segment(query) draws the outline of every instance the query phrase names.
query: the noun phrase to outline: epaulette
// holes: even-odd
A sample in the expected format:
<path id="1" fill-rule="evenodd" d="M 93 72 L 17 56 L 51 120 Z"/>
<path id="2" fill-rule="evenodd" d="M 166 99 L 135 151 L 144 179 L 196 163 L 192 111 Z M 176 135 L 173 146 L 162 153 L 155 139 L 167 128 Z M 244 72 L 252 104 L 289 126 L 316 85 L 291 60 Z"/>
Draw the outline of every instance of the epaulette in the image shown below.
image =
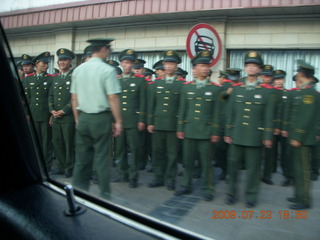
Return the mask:
<path id="1" fill-rule="evenodd" d="M 52 76 L 54 77 L 60 75 L 60 73 L 57 73 Z"/>
<path id="2" fill-rule="evenodd" d="M 236 83 L 232 84 L 232 87 L 240 86 L 244 84 L 243 82 L 238 82 L 240 83 Z"/>
<path id="3" fill-rule="evenodd" d="M 269 89 L 272 89 L 273 87 L 267 84 L 262 84 L 264 83 L 260 84 L 261 87 Z"/>
<path id="4" fill-rule="evenodd" d="M 53 77 L 54 75 L 47 73 L 46 75 L 50 77 Z"/>
<path id="5" fill-rule="evenodd" d="M 139 77 L 145 78 L 144 77 L 144 75 L 140 74 L 134 74 L 134 76 Z"/>
<path id="6" fill-rule="evenodd" d="M 188 85 L 186 84 L 190 84 L 194 81 L 187 81 L 189 82 L 185 82 L 182 84 Z"/>
<path id="7" fill-rule="evenodd" d="M 277 87 L 273 87 L 273 89 L 282 90 L 284 89 Z"/>
<path id="8" fill-rule="evenodd" d="M 232 81 L 228 79 L 224 79 L 226 80 L 223 80 L 223 82 L 228 82 L 228 83 L 232 82 Z"/>
<path id="9" fill-rule="evenodd" d="M 300 89 L 298 88 L 290 88 L 292 89 L 288 89 L 288 91 L 292 91 Z"/>
<path id="10" fill-rule="evenodd" d="M 159 80 L 165 78 L 163 77 L 159 77 L 155 78 L 155 80 Z"/>
<path id="11" fill-rule="evenodd" d="M 177 79 L 180 81 L 186 82 L 186 79 L 182 78 Z"/>
<path id="12" fill-rule="evenodd" d="M 31 76 L 35 75 L 35 73 L 31 73 L 26 76 Z"/>
<path id="13" fill-rule="evenodd" d="M 156 83 L 154 81 L 150 81 L 149 83 L 148 81 L 148 85 Z"/>
<path id="14" fill-rule="evenodd" d="M 217 83 L 213 82 L 211 82 L 211 84 L 217 86 L 221 87 L 221 85 Z"/>
<path id="15" fill-rule="evenodd" d="M 149 82 L 153 80 L 149 78 L 144 78 L 146 79 L 144 80 Z"/>

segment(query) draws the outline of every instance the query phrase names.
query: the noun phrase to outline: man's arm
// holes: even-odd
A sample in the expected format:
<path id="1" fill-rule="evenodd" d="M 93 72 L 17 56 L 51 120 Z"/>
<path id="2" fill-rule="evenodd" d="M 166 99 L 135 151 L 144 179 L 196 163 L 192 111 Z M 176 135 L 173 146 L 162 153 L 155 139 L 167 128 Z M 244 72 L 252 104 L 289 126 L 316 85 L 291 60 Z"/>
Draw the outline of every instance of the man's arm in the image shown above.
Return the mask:
<path id="1" fill-rule="evenodd" d="M 115 121 L 114 126 L 114 131 L 113 136 L 115 137 L 121 134 L 122 130 L 122 120 L 120 108 L 120 100 L 117 94 L 109 94 L 111 95 L 107 95 L 112 114 Z"/>
<path id="2" fill-rule="evenodd" d="M 77 94 L 73 93 L 72 93 L 71 97 L 72 107 L 73 112 L 76 125 L 77 127 L 78 123 L 78 120 L 79 112 L 77 108 L 78 106 Z"/>

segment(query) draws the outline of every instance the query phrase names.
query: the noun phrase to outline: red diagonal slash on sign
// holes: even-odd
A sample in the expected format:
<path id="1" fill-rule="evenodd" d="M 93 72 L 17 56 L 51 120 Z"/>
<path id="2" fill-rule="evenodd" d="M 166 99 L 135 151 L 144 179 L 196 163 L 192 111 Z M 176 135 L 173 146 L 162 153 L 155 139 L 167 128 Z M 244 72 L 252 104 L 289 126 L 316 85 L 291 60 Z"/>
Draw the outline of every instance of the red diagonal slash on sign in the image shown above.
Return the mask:
<path id="1" fill-rule="evenodd" d="M 199 34 L 196 30 L 195 33 L 200 40 L 202 41 L 204 46 L 205 46 L 206 50 L 209 50 L 207 46 L 204 42 L 202 38 L 202 36 L 201 38 Z"/>

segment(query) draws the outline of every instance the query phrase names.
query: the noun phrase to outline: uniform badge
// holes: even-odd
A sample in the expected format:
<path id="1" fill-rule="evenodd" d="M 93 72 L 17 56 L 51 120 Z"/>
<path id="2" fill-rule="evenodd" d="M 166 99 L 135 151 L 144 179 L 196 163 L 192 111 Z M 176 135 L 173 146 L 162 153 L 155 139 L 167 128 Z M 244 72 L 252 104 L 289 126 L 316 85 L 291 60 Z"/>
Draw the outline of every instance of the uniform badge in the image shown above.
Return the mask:
<path id="1" fill-rule="evenodd" d="M 196 94 L 193 92 L 188 92 L 186 93 L 190 95 L 191 94 Z"/>
<path id="2" fill-rule="evenodd" d="M 203 53 L 202 51 L 202 56 L 204 57 L 208 57 L 209 56 L 209 52 L 208 51 L 204 51 Z"/>
<path id="3" fill-rule="evenodd" d="M 257 53 L 254 51 L 252 52 L 251 52 L 247 55 L 250 57 L 257 57 Z"/>
<path id="4" fill-rule="evenodd" d="M 314 96 L 310 95 L 305 95 L 303 98 L 303 103 L 306 104 L 313 104 L 314 102 Z"/>
<path id="5" fill-rule="evenodd" d="M 254 95 L 254 98 L 261 99 L 263 97 L 260 95 L 256 95 L 258 94 Z"/>
<path id="6" fill-rule="evenodd" d="M 133 87 L 137 85 L 135 83 L 131 83 L 130 86 L 131 87 Z"/>
<path id="7" fill-rule="evenodd" d="M 169 52 L 168 50 L 166 55 L 168 56 L 172 56 L 173 55 L 173 51 L 170 50 Z"/>
<path id="8" fill-rule="evenodd" d="M 42 83 L 45 85 L 47 85 L 47 82 Z"/>
<path id="9" fill-rule="evenodd" d="M 34 85 L 33 81 L 32 83 L 31 81 L 30 85 Z"/>
<path id="10" fill-rule="evenodd" d="M 66 84 L 69 85 L 70 83 L 70 81 L 67 81 Z"/>
<path id="11" fill-rule="evenodd" d="M 282 96 L 282 99 L 287 99 L 287 96 Z"/>
<path id="12" fill-rule="evenodd" d="M 205 92 L 205 95 L 208 96 L 212 95 L 212 92 Z"/>
<path id="13" fill-rule="evenodd" d="M 242 95 L 237 95 L 237 97 L 245 97 Z"/>
<path id="14" fill-rule="evenodd" d="M 133 54 L 133 50 L 129 49 L 129 51 L 128 49 L 126 53 L 130 55 Z"/>
<path id="15" fill-rule="evenodd" d="M 54 84 L 59 84 L 57 82 Z"/>
<path id="16" fill-rule="evenodd" d="M 60 54 L 64 54 L 65 50 L 64 52 L 64 49 L 61 49 L 60 52 Z"/>
<path id="17" fill-rule="evenodd" d="M 27 55 L 23 55 L 23 59 L 27 59 Z"/>
<path id="18" fill-rule="evenodd" d="M 163 89 L 165 87 L 161 86 L 157 86 L 158 89 Z"/>

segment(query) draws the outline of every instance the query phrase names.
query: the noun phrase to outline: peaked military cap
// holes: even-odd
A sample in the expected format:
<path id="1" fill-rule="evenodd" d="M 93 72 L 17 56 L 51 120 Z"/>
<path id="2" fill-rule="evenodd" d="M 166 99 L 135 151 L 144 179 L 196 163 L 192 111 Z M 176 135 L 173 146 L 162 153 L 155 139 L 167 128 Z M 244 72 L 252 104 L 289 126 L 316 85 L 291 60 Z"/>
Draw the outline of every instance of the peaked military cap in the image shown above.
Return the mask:
<path id="1" fill-rule="evenodd" d="M 87 46 L 84 50 L 84 57 L 83 55 L 84 58 L 89 57 L 91 57 L 93 53 L 93 47 L 94 46 L 91 45 Z"/>
<path id="2" fill-rule="evenodd" d="M 149 75 L 153 75 L 154 73 L 151 69 L 147 68 L 144 68 L 145 70 L 143 74 L 145 76 Z"/>
<path id="3" fill-rule="evenodd" d="M 188 72 L 184 70 L 183 71 L 183 76 L 187 76 L 188 74 Z"/>
<path id="4" fill-rule="evenodd" d="M 314 77 L 313 81 L 316 83 L 320 82 L 319 81 L 318 78 L 317 79 L 314 75 L 313 79 Z"/>
<path id="5" fill-rule="evenodd" d="M 135 61 L 137 57 L 137 53 L 132 49 L 125 49 L 127 50 L 123 50 L 119 55 L 119 61 L 126 60 Z"/>
<path id="6" fill-rule="evenodd" d="M 239 80 L 241 71 L 241 69 L 237 68 L 227 68 L 226 71 L 226 78 L 233 81 Z"/>
<path id="7" fill-rule="evenodd" d="M 292 81 L 296 81 L 296 75 L 293 75 L 292 80 Z"/>
<path id="8" fill-rule="evenodd" d="M 199 52 L 198 52 L 196 56 L 192 59 L 191 63 L 194 64 L 210 64 L 212 61 L 213 53 L 212 51 L 204 50 Z"/>
<path id="9" fill-rule="evenodd" d="M 163 61 L 166 62 L 172 62 L 181 63 L 181 59 L 177 52 L 170 50 L 166 51 L 163 54 Z"/>
<path id="10" fill-rule="evenodd" d="M 120 67 L 115 67 L 118 75 L 121 75 L 123 72 Z"/>
<path id="11" fill-rule="evenodd" d="M 260 53 L 256 51 L 250 51 L 246 53 L 245 58 L 245 64 L 250 63 L 254 63 L 262 66 L 263 65 L 263 61 Z"/>
<path id="12" fill-rule="evenodd" d="M 158 70 L 164 70 L 163 60 L 161 60 L 157 61 L 153 66 L 153 69 Z"/>
<path id="13" fill-rule="evenodd" d="M 71 59 L 71 60 L 75 58 L 75 56 L 73 52 L 65 48 L 62 48 L 58 49 L 56 53 L 58 57 L 59 60 L 67 59 Z"/>
<path id="14" fill-rule="evenodd" d="M 23 68 L 22 63 L 23 62 L 20 61 L 16 62 L 16 65 L 17 69 L 22 70 Z"/>
<path id="15" fill-rule="evenodd" d="M 37 56 L 33 58 L 33 62 L 35 63 L 39 61 L 40 62 L 44 62 L 48 63 L 49 62 L 50 52 L 44 52 L 42 53 Z"/>
<path id="16" fill-rule="evenodd" d="M 219 74 L 218 78 L 225 78 L 227 75 L 225 71 L 219 70 Z"/>
<path id="17" fill-rule="evenodd" d="M 311 75 L 313 76 L 314 74 L 314 67 L 311 65 L 302 60 L 297 60 L 297 63 L 298 67 L 297 72 L 301 72 L 306 74 Z"/>
<path id="18" fill-rule="evenodd" d="M 114 67 L 118 67 L 119 65 L 120 64 L 116 61 L 112 60 L 106 60 L 105 62 L 110 65 Z"/>
<path id="19" fill-rule="evenodd" d="M 286 74 L 286 72 L 282 70 L 277 70 L 273 71 L 273 79 L 280 79 L 285 78 Z"/>
<path id="20" fill-rule="evenodd" d="M 26 54 L 24 54 L 20 57 L 22 58 L 21 64 L 24 65 L 30 64 L 34 64 L 33 59 L 32 57 Z"/>
<path id="21" fill-rule="evenodd" d="M 58 70 L 60 69 L 54 68 L 54 69 L 54 74 L 61 72 Z"/>
<path id="22" fill-rule="evenodd" d="M 93 38 L 95 39 L 90 39 L 86 41 L 92 45 L 90 46 L 97 47 L 105 47 L 103 46 L 109 47 L 111 46 L 110 43 L 115 40 L 112 38 Z"/>
<path id="23" fill-rule="evenodd" d="M 183 76 L 185 71 L 181 68 L 178 68 L 175 73 L 178 75 L 182 75 Z"/>
<path id="24" fill-rule="evenodd" d="M 260 75 L 272 76 L 273 74 L 273 66 L 271 65 L 263 65 L 262 72 L 261 70 Z"/>
<path id="25" fill-rule="evenodd" d="M 134 62 L 133 69 L 139 69 L 143 68 L 145 63 L 147 63 L 142 59 L 136 59 Z"/>

